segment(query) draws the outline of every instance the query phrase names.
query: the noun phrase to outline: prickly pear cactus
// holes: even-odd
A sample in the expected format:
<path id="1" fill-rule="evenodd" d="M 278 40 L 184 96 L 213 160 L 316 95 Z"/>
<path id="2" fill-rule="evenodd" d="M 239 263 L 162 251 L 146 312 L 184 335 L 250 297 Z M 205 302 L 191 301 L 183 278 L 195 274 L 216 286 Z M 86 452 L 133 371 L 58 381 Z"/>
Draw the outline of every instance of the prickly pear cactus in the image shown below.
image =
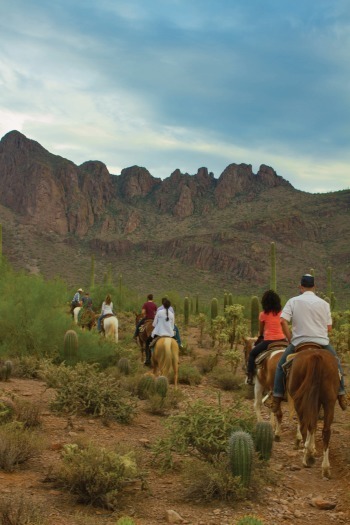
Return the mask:
<path id="1" fill-rule="evenodd" d="M 167 377 L 163 376 L 158 376 L 155 382 L 155 389 L 156 393 L 160 395 L 163 398 L 165 398 L 167 394 L 168 388 L 168 381 Z"/>
<path id="2" fill-rule="evenodd" d="M 253 459 L 254 449 L 254 445 L 252 437 L 248 432 L 240 431 L 235 431 L 230 435 L 228 446 L 228 455 L 231 472 L 233 476 L 238 476 L 241 478 L 241 482 L 244 487 L 248 487 L 250 483 L 251 477 Z"/>
<path id="3" fill-rule="evenodd" d="M 130 371 L 130 363 L 128 359 L 124 357 L 120 358 L 117 364 L 118 369 L 125 375 L 129 375 Z"/>
<path id="4" fill-rule="evenodd" d="M 74 360 L 76 360 L 78 352 L 78 338 L 77 333 L 73 330 L 68 330 L 65 334 L 64 339 L 64 343 L 63 354 L 64 360 L 68 362 Z"/>
<path id="5" fill-rule="evenodd" d="M 259 455 L 260 459 L 267 461 L 269 460 L 271 456 L 274 438 L 274 435 L 273 431 L 272 426 L 269 422 L 258 422 L 256 426 L 255 441 L 255 448 Z"/>

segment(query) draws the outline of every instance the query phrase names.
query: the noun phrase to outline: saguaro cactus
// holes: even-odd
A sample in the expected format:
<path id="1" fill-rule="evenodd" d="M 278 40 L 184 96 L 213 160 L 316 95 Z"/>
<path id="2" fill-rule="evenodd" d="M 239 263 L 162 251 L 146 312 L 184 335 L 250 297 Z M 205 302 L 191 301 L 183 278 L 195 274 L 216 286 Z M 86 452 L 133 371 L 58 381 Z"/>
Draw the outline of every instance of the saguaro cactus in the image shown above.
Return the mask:
<path id="1" fill-rule="evenodd" d="M 65 334 L 64 339 L 64 343 L 63 354 L 65 361 L 69 362 L 70 361 L 74 360 L 77 358 L 78 350 L 78 338 L 77 333 L 73 330 L 68 330 Z"/>
<path id="2" fill-rule="evenodd" d="M 199 297 L 197 292 L 195 299 L 195 315 L 198 316 L 199 314 Z"/>
<path id="3" fill-rule="evenodd" d="M 0 222 L 0 263 L 1 265 L 2 253 L 2 225 Z"/>
<path id="4" fill-rule="evenodd" d="M 187 327 L 189 322 L 189 317 L 190 307 L 189 298 L 187 297 L 185 297 L 184 302 L 184 322 Z"/>
<path id="5" fill-rule="evenodd" d="M 224 312 L 225 310 L 225 309 L 228 305 L 228 295 L 226 291 L 224 294 Z"/>
<path id="6" fill-rule="evenodd" d="M 95 257 L 93 253 L 91 256 L 91 268 L 90 285 L 90 289 L 93 289 L 95 284 Z"/>
<path id="7" fill-rule="evenodd" d="M 273 432 L 272 425 L 268 422 L 258 422 L 256 426 L 255 443 L 255 448 L 259 455 L 261 459 L 268 461 L 271 456 L 274 438 L 274 434 Z"/>
<path id="8" fill-rule="evenodd" d="M 251 299 L 251 336 L 254 337 L 258 335 L 259 331 L 259 300 L 257 296 L 253 296 Z"/>
<path id="9" fill-rule="evenodd" d="M 211 302 L 211 320 L 213 320 L 217 317 L 218 313 L 218 300 L 215 298 L 213 298 Z"/>
<path id="10" fill-rule="evenodd" d="M 228 453 L 230 468 L 233 476 L 240 476 L 242 485 L 248 487 L 250 483 L 254 449 L 254 445 L 252 437 L 248 432 L 240 431 L 236 431 L 231 434 L 228 445 Z"/>
<path id="11" fill-rule="evenodd" d="M 271 241 L 270 252 L 270 259 L 271 269 L 270 284 L 270 288 L 275 291 L 277 291 L 277 286 L 276 265 L 276 250 L 275 243 Z"/>
<path id="12" fill-rule="evenodd" d="M 232 293 L 229 293 L 228 296 L 228 306 L 232 306 L 233 304 L 233 297 Z"/>

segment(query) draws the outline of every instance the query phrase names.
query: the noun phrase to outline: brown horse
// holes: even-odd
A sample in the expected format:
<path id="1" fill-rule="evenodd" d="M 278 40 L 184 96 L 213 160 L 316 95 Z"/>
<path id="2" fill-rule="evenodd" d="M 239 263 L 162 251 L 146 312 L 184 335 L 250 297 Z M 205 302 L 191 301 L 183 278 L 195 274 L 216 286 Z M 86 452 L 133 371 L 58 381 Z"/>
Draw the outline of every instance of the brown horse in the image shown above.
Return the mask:
<path id="1" fill-rule="evenodd" d="M 179 347 L 175 339 L 171 337 L 159 337 L 156 342 L 154 348 L 152 352 L 152 356 L 151 360 L 153 369 L 153 373 L 156 375 L 163 375 L 168 377 L 172 367 L 174 374 L 174 382 L 175 388 L 177 388 L 178 378 Z"/>
<path id="2" fill-rule="evenodd" d="M 331 425 L 333 421 L 335 404 L 337 400 L 340 379 L 338 371 L 338 365 L 335 357 L 329 351 L 322 349 L 308 348 L 304 345 L 303 350 L 296 354 L 293 360 L 287 383 L 288 392 L 292 399 L 299 420 L 301 432 L 304 442 L 303 466 L 310 467 L 315 461 L 315 436 L 320 408 L 322 405 L 324 412 L 322 436 L 323 440 L 323 450 L 322 473 L 323 477 L 330 478 L 329 446 L 331 431 Z"/>
<path id="3" fill-rule="evenodd" d="M 262 421 L 261 409 L 263 404 L 263 398 L 264 394 L 268 395 L 273 391 L 275 374 L 278 362 L 283 354 L 285 349 L 288 344 L 284 342 L 277 342 L 269 345 L 268 349 L 266 351 L 266 358 L 262 359 L 264 352 L 257 357 L 257 371 L 254 386 L 254 407 L 258 421 Z M 280 411 L 275 418 L 274 413 L 270 412 L 271 423 L 274 429 L 275 440 L 280 441 L 282 414 Z"/>
<path id="4" fill-rule="evenodd" d="M 138 335 L 138 341 L 140 346 L 141 352 L 141 361 L 143 361 L 147 343 L 147 339 L 149 338 L 152 333 L 153 329 L 153 320 L 151 319 L 147 319 L 143 325 L 141 325 Z M 143 314 L 138 314 L 134 312 L 135 314 L 135 325 L 137 325 L 139 321 L 143 318 Z"/>

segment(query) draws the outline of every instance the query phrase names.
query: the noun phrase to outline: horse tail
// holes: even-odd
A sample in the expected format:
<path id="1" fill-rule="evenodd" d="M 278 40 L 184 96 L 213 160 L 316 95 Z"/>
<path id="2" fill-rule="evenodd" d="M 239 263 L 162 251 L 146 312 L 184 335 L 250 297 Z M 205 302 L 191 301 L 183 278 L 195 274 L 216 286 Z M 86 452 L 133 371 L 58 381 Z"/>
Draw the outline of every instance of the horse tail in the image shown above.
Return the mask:
<path id="1" fill-rule="evenodd" d="M 317 353 L 313 353 L 308 356 L 306 356 L 304 364 L 305 366 L 303 379 L 299 387 L 292 397 L 300 420 L 304 428 L 310 431 L 316 429 L 318 419 L 319 407 L 319 398 L 322 375 L 322 366 L 323 362 L 322 355 Z M 295 361 L 292 366 L 292 367 L 297 364 Z"/>
<path id="2" fill-rule="evenodd" d="M 166 376 L 167 377 L 168 377 L 170 372 L 173 365 L 172 353 L 172 349 L 171 346 L 172 340 L 170 337 L 166 337 L 163 341 L 163 345 L 164 351 L 162 362 L 161 374 Z"/>

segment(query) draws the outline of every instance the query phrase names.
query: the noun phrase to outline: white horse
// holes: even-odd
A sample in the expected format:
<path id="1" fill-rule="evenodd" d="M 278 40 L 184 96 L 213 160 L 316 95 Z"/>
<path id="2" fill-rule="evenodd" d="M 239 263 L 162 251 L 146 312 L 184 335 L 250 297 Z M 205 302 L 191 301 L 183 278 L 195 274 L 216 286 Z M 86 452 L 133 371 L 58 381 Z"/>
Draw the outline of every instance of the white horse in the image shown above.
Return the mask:
<path id="1" fill-rule="evenodd" d="M 108 317 L 104 319 L 103 324 L 104 325 L 105 337 L 108 338 L 113 339 L 117 344 L 118 342 L 118 321 L 117 317 L 113 316 L 112 317 Z"/>
<path id="2" fill-rule="evenodd" d="M 76 306 L 78 307 L 75 307 L 73 311 L 74 322 L 77 326 L 78 322 L 78 316 L 80 311 L 82 307 L 80 306 Z"/>

